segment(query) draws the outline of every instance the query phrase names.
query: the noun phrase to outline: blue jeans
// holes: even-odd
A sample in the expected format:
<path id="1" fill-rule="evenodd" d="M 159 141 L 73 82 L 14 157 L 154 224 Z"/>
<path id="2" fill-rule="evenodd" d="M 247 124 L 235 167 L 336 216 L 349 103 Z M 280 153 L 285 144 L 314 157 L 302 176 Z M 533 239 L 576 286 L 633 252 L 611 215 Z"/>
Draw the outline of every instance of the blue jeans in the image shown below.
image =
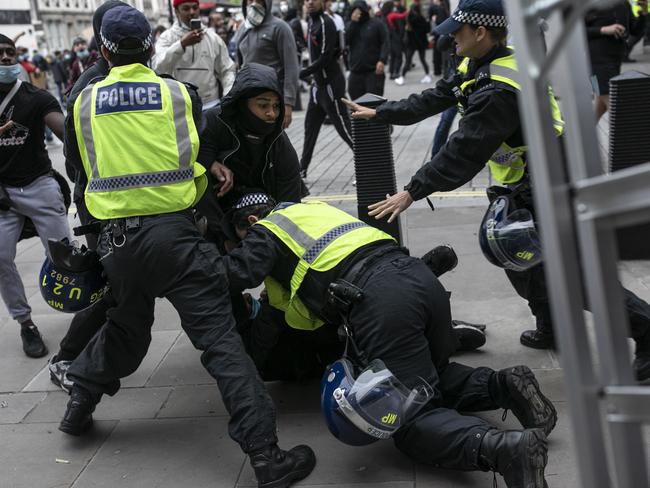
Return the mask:
<path id="1" fill-rule="evenodd" d="M 431 157 L 434 158 L 435 156 L 446 142 L 454 120 L 458 112 L 458 107 L 455 105 L 442 112 L 441 119 L 436 130 L 434 137 Z"/>

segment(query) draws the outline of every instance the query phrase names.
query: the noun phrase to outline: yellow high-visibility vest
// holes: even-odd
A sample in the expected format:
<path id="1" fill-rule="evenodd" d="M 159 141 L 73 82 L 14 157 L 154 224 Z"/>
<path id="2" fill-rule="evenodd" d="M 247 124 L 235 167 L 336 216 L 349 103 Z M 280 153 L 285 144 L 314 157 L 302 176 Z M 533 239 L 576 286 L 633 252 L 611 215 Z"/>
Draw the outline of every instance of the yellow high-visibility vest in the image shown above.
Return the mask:
<path id="1" fill-rule="evenodd" d="M 528 149 L 526 145 L 511 147 L 504 141 L 498 149 L 491 157 L 488 163 L 493 179 L 502 184 L 515 184 L 524 177 L 526 164 L 524 156 Z M 520 92 L 519 73 L 514 53 L 507 56 L 495 59 L 489 64 L 489 75 L 492 80 L 507 84 Z M 549 85 L 549 100 L 551 105 L 554 130 L 559 137 L 564 131 L 564 122 L 558 105 L 551 87 Z M 464 75 L 468 72 L 469 58 L 465 58 L 458 67 L 458 72 Z M 464 94 L 468 89 L 476 83 L 475 79 L 463 81 L 460 88 Z"/>
<path id="2" fill-rule="evenodd" d="M 193 206 L 203 194 L 207 185 L 205 170 L 196 160 L 199 146 L 199 139 L 192 115 L 191 99 L 184 85 L 178 81 L 160 78 L 150 69 L 140 63 L 112 68 L 108 76 L 103 80 L 88 86 L 81 93 L 74 104 L 74 123 L 80 154 L 88 180 L 85 192 L 86 207 L 93 216 L 102 220 L 176 212 Z"/>
<path id="3" fill-rule="evenodd" d="M 293 272 L 289 291 L 269 276 L 265 281 L 270 305 L 285 312 L 285 319 L 290 326 L 297 329 L 313 330 L 323 325 L 323 321 L 314 313 L 307 308 L 297 295 L 299 289 L 308 271 L 324 272 L 333 269 L 353 252 L 365 245 L 379 241 L 395 241 L 392 236 L 361 221 L 341 210 L 322 202 L 312 201 L 306 203 L 294 204 L 275 210 L 254 225 L 261 225 L 267 228 L 297 256 L 298 262 Z"/>

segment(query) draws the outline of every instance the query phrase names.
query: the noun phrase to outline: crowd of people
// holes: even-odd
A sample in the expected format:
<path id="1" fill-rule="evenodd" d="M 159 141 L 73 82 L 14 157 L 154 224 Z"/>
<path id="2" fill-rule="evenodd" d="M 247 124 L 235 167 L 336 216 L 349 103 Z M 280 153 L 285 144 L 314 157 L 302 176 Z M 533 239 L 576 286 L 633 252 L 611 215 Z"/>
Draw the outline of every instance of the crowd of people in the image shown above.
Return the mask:
<path id="1" fill-rule="evenodd" d="M 433 2 L 426 17 L 418 1 L 405 10 L 399 0 L 387 0 L 376 13 L 362 0 L 347 5 L 321 0 L 305 0 L 306 25 L 284 3 L 276 10 L 271 0 L 242 0 L 242 22 L 215 12 L 205 27 L 197 0 L 173 0 L 175 21 L 169 29 L 153 28 L 141 12 L 119 0 L 107 0 L 93 14 L 93 40 L 76 39 L 68 55 L 26 57 L 15 41 L 0 33 L 0 295 L 20 330 L 25 355 L 39 359 L 50 352 L 34 321 L 15 262 L 17 241 L 38 234 L 48 254 L 39 286 L 61 310 L 77 312 L 49 365 L 51 380 L 71 395 L 59 429 L 66 434 L 81 436 L 93 426 L 92 412 L 103 396 L 118 394 L 121 379 L 137 371 L 150 345 L 156 297 L 167 297 L 179 314 L 182 327 L 201 354 L 201 363 L 217 382 L 230 417 L 229 434 L 249 457 L 260 487 L 286 487 L 312 473 L 317 455 L 305 444 L 286 450 L 279 448 L 274 405 L 263 384 L 267 380 L 292 381 L 322 377 L 321 406 L 330 432 L 345 444 L 365 445 L 392 437 L 397 448 L 416 461 L 440 467 L 500 472 L 509 488 L 546 488 L 547 438 L 557 423 L 557 414 L 530 369 L 522 364 L 501 370 L 468 367 L 450 360 L 457 351 L 474 349 L 485 344 L 484 326 L 452 320 L 448 293 L 438 279 L 458 261 L 451 247 L 437 247 L 421 258 L 412 257 L 390 235 L 324 202 L 305 202 L 305 179 L 321 126 L 328 117 L 343 141 L 352 148 L 351 118 L 406 126 L 443 112 L 431 159 L 414 175 L 404 190 L 370 206 L 370 216 L 390 221 L 432 192 L 454 190 L 471 180 L 486 164 L 499 185 L 488 189 L 490 203 L 480 230 L 482 252 L 492 263 L 504 269 L 516 293 L 526 300 L 538 326 L 521 334 L 521 345 L 542 350 L 555 348 L 552 322 L 518 103 L 517 67 L 501 0 L 463 0 L 453 13 L 445 0 Z M 421 94 L 369 108 L 348 100 L 366 93 L 383 94 L 386 72 L 401 85 L 417 51 L 428 83 L 432 82 L 425 54 L 431 33 L 438 48 L 432 71 L 446 76 Z M 633 366 L 638 381 L 650 380 L 650 305 L 624 288 L 626 307 L 636 348 Z M 618 42 L 644 19 L 648 3 L 638 0 L 640 10 L 596 12 L 587 17 L 590 39 Z M 308 90 L 303 151 L 300 158 L 287 135 L 304 83 Z M 53 169 L 44 142 L 47 128 L 65 143 L 65 171 L 74 188 Z M 503 430 L 467 412 L 511 409 L 523 429 Z M 60 100 L 22 77 L 52 70 Z M 89 250 L 72 245 L 67 213 L 73 200 L 82 225 L 73 231 L 85 237 Z M 559 138 L 565 132 L 559 105 L 549 89 L 554 127 Z M 460 128 L 447 138 L 456 112 L 463 114 Z M 264 283 L 265 289 L 258 299 L 245 292 Z M 593 66 L 597 80 L 615 70 Z M 62 293 L 71 283 L 80 288 L 76 297 Z"/>

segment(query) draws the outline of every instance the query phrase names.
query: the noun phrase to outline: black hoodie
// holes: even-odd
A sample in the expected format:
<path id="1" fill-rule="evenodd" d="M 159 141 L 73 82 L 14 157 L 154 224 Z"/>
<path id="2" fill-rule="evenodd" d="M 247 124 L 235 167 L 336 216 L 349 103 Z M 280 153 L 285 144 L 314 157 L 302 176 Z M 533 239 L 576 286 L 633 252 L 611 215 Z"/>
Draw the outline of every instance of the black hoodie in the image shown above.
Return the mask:
<path id="1" fill-rule="evenodd" d="M 356 73 L 363 73 L 375 71 L 377 62 L 380 61 L 387 64 L 390 46 L 389 41 L 389 33 L 386 24 L 379 19 L 370 17 L 369 12 L 369 8 L 365 1 L 360 0 L 353 3 L 351 7 L 351 12 L 358 8 L 362 12 L 360 20 L 357 22 L 349 21 L 346 31 L 346 42 L 350 50 L 349 59 L 350 71 Z"/>
<path id="2" fill-rule="evenodd" d="M 239 196 L 238 188 L 261 188 L 278 201 L 288 201 L 299 202 L 304 193 L 304 186 L 299 174 L 299 162 L 297 154 L 282 127 L 284 115 L 284 102 L 276 72 L 271 67 L 255 63 L 248 63 L 238 72 L 233 87 L 223 99 L 221 105 L 205 112 L 205 128 L 201 136 L 199 153 L 197 160 L 208 169 L 216 160 L 225 165 L 234 173 L 234 188 L 219 201 L 220 206 L 225 212 Z M 259 93 L 261 88 L 275 92 L 280 98 L 280 114 L 276 122 L 274 130 L 264 140 L 261 150 L 251 150 L 238 122 L 240 111 L 240 101 L 249 98 L 255 93 Z"/>

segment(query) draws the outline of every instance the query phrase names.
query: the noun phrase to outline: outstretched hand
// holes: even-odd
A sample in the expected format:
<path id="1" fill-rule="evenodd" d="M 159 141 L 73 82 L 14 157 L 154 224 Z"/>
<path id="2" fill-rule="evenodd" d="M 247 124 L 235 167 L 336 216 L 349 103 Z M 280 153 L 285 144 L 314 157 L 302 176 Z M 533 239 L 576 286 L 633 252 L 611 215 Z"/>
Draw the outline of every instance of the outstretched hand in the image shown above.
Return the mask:
<path id="1" fill-rule="evenodd" d="M 397 216 L 408 208 L 414 201 L 409 192 L 405 190 L 390 196 L 388 193 L 385 200 L 367 206 L 370 210 L 368 214 L 378 220 L 390 214 L 388 220 L 388 224 L 394 221 Z"/>
<path id="2" fill-rule="evenodd" d="M 376 116 L 376 110 L 368 107 L 365 107 L 345 98 L 341 98 L 341 101 L 352 111 L 351 116 L 355 119 L 361 119 L 368 120 Z"/>

